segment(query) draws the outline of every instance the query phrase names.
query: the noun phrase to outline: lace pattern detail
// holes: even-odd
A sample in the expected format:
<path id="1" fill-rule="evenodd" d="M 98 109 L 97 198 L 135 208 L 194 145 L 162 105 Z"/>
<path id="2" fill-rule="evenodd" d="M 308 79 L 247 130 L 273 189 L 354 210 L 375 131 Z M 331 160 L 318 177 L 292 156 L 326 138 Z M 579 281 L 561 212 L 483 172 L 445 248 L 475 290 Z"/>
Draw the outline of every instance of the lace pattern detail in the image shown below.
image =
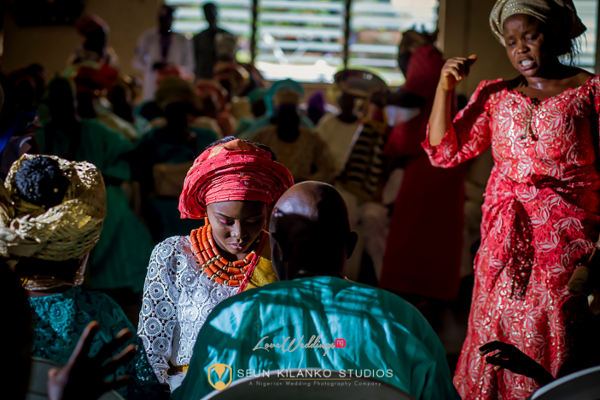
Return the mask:
<path id="1" fill-rule="evenodd" d="M 75 287 L 63 293 L 49 296 L 29 299 L 34 315 L 35 338 L 32 355 L 64 365 L 68 362 L 69 358 L 86 326 L 93 320 L 100 322 L 100 330 L 93 340 L 90 351 L 90 356 L 96 355 L 102 346 L 115 337 L 122 329 L 126 328 L 133 331 L 133 327 L 120 307 L 109 297 L 101 293 L 93 292 L 82 292 L 80 287 Z M 131 381 L 128 385 L 117 390 L 121 396 L 128 400 L 135 399 L 150 399 L 159 398 L 164 389 L 159 383 L 146 357 L 144 349 L 140 340 L 134 336 L 112 355 L 116 356 L 126 345 L 135 344 L 138 350 L 136 356 L 126 364 L 117 368 L 115 376 L 109 378 L 113 379 L 128 375 Z"/>
<path id="2" fill-rule="evenodd" d="M 594 145 L 598 132 L 598 116 L 600 109 L 600 76 L 596 75 L 585 84 L 548 98 L 538 103 L 508 88 L 507 83 L 501 80 L 481 83 L 467 106 L 457 115 L 453 126 L 438 146 L 430 146 L 428 140 L 423 143 L 433 164 L 444 167 L 452 167 L 476 156 L 491 145 L 495 163 L 486 190 L 481 229 L 481 243 L 475 262 L 475 281 L 468 330 L 454 378 L 455 385 L 462 398 L 485 400 L 497 399 L 512 400 L 527 398 L 540 387 L 533 379 L 505 370 L 496 373 L 478 354 L 479 346 L 496 340 L 513 344 L 545 368 L 555 377 L 587 366 L 587 357 L 595 358 L 594 339 L 597 335 L 592 314 L 584 297 L 571 297 L 567 289 L 567 283 L 580 262 L 587 260 L 599 235 L 600 219 L 600 175 L 596 166 L 597 157 Z"/>
<path id="3" fill-rule="evenodd" d="M 169 382 L 167 371 L 170 363 L 175 366 L 189 365 L 197 335 L 209 314 L 220 302 L 236 294 L 239 288 L 225 286 L 210 280 L 198 270 L 199 263 L 192 251 L 190 238 L 181 236 L 176 236 L 167 239 L 156 246 L 152 254 L 144 287 L 144 295 L 138 328 L 138 334 L 143 343 L 150 362 L 159 381 L 163 383 Z"/>

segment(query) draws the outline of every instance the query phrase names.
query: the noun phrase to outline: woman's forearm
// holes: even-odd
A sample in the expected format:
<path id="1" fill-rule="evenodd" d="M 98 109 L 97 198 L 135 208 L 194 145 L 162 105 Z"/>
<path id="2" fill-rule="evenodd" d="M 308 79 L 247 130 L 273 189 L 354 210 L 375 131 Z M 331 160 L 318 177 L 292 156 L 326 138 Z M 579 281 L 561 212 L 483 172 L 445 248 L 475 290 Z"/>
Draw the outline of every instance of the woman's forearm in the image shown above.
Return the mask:
<path id="1" fill-rule="evenodd" d="M 429 120 L 429 139 L 430 145 L 435 146 L 440 144 L 447 131 L 450 129 L 452 122 L 452 117 L 451 113 L 452 107 L 452 90 L 446 90 L 440 85 L 437 86 L 434 103 Z"/>

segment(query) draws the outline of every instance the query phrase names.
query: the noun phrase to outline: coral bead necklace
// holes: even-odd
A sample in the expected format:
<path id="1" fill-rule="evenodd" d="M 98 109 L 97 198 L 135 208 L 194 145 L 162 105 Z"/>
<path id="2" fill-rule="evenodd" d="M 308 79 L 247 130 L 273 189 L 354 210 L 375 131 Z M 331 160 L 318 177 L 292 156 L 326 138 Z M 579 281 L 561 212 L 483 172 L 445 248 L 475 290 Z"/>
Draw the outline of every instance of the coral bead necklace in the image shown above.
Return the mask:
<path id="1" fill-rule="evenodd" d="M 242 260 L 229 262 L 223 258 L 214 242 L 212 234 L 212 228 L 206 218 L 205 226 L 199 229 L 193 230 L 190 235 L 192 245 L 194 253 L 202 265 L 200 266 L 210 279 L 227 286 L 240 286 L 245 277 L 250 265 L 256 256 L 255 249 L 251 252 Z M 259 240 L 262 235 L 259 235 Z"/>

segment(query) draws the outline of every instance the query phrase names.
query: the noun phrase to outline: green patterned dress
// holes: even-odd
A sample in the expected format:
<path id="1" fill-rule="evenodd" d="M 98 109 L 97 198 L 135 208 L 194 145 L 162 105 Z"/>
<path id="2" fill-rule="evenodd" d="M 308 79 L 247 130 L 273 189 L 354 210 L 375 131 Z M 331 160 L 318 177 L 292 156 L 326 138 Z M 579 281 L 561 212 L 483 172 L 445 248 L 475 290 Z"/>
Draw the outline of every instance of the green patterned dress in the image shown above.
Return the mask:
<path id="1" fill-rule="evenodd" d="M 88 324 L 93 321 L 97 321 L 100 325 L 100 329 L 96 335 L 90 349 L 90 356 L 96 355 L 102 346 L 117 336 L 120 331 L 126 328 L 134 332 L 136 331 L 120 307 L 109 296 L 96 292 L 82 292 L 81 287 L 74 287 L 63 293 L 48 296 L 29 299 L 34 319 L 34 340 L 32 356 L 48 360 L 63 365 L 67 363 L 81 335 Z M 160 385 L 148 361 L 144 347 L 138 336 L 134 336 L 118 350 L 120 351 L 130 344 L 135 344 L 137 348 L 137 353 L 133 359 L 123 366 L 119 367 L 116 372 L 116 378 L 127 375 L 131 378 L 128 385 L 117 390 L 125 399 L 151 399 L 158 398 L 164 390 L 164 386 Z"/>

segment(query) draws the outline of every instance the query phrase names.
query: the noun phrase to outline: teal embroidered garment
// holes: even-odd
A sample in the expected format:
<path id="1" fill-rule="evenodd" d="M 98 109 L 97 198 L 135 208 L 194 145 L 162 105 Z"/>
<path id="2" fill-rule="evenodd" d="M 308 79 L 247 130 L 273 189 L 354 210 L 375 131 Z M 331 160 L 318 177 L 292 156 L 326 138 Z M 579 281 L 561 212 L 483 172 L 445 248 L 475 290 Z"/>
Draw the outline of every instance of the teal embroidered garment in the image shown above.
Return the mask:
<path id="1" fill-rule="evenodd" d="M 48 296 L 28 299 L 33 310 L 34 322 L 34 335 L 33 356 L 55 362 L 63 365 L 67 363 L 81 335 L 88 324 L 92 321 L 97 321 L 100 325 L 100 329 L 95 338 L 90 350 L 90 356 L 97 354 L 101 347 L 115 337 L 122 330 L 126 328 L 135 333 L 136 331 L 118 304 L 107 295 L 96 292 L 83 292 L 80 287 L 75 287 L 63 293 Z M 135 344 L 137 348 L 137 355 L 125 365 L 118 368 L 116 372 L 116 379 L 127 374 L 130 378 L 130 383 L 117 391 L 126 399 L 155 399 L 165 390 L 159 383 L 147 359 L 144 347 L 139 337 L 134 335 L 119 351 L 129 344 Z"/>

